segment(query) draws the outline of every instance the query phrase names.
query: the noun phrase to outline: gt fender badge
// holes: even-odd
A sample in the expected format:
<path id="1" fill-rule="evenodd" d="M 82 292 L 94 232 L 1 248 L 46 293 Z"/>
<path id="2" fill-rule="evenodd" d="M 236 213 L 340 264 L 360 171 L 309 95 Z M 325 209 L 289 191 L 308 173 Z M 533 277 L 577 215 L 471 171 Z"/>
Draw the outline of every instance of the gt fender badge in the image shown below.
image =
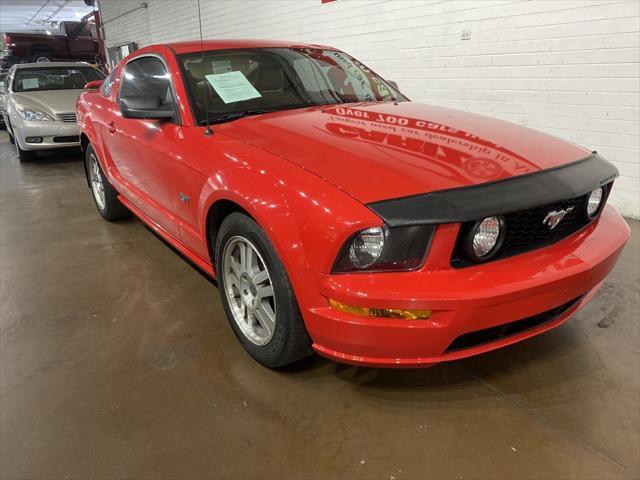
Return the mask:
<path id="1" fill-rule="evenodd" d="M 557 210 L 551 211 L 547 214 L 542 223 L 547 226 L 552 231 L 562 220 L 566 215 L 574 209 L 574 207 L 570 207 L 563 210 Z"/>
<path id="2" fill-rule="evenodd" d="M 190 199 L 190 197 L 183 193 L 180 193 L 179 195 L 180 201 L 181 201 L 186 204 L 188 204 Z"/>

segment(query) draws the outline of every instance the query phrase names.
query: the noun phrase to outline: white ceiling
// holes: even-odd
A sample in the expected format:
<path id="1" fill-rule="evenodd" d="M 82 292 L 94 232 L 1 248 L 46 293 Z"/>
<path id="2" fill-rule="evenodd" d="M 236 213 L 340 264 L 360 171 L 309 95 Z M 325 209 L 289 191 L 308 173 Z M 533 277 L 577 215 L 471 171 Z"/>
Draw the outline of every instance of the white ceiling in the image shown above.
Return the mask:
<path id="1" fill-rule="evenodd" d="M 52 21 L 58 22 L 65 20 L 78 20 L 88 13 L 92 11 L 94 7 L 87 7 L 83 0 L 0 0 L 0 33 L 7 32 L 17 32 L 45 30 L 50 27 Z"/>

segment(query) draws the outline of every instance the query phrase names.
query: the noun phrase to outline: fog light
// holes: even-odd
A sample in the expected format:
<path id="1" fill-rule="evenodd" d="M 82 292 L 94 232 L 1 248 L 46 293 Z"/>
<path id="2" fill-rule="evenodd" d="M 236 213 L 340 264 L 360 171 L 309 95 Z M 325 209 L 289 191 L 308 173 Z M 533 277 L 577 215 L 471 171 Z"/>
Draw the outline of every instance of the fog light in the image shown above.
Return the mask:
<path id="1" fill-rule="evenodd" d="M 43 141 L 43 137 L 26 137 L 26 139 L 25 139 L 27 143 L 42 143 Z"/>
<path id="2" fill-rule="evenodd" d="M 598 212 L 602 203 L 603 197 L 603 188 L 599 187 L 591 192 L 588 199 L 587 206 L 587 213 L 589 218 L 593 218 Z"/>
<path id="3" fill-rule="evenodd" d="M 416 320 L 422 320 L 430 318 L 431 314 L 431 310 L 418 310 L 396 309 L 384 309 L 361 307 L 348 305 L 333 299 L 329 299 L 329 304 L 333 309 L 354 315 L 381 318 L 390 318 Z"/>
<path id="4" fill-rule="evenodd" d="M 472 245 L 472 251 L 474 256 L 479 259 L 487 259 L 498 250 L 502 237 L 504 228 L 503 227 L 504 220 L 499 216 L 494 216 L 483 219 L 476 225 L 473 232 Z"/>

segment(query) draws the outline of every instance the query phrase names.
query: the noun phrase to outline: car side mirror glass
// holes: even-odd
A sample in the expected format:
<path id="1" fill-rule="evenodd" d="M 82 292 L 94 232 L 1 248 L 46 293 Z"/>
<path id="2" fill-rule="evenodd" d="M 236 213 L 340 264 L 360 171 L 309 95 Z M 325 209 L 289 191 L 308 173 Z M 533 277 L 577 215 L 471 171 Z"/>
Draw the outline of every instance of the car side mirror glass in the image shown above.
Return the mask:
<path id="1" fill-rule="evenodd" d="M 98 89 L 102 86 L 103 80 L 95 80 L 87 82 L 84 86 L 84 89 Z"/>
<path id="2" fill-rule="evenodd" d="M 156 95 L 138 95 L 134 96 L 121 97 L 120 102 L 122 116 L 126 118 L 149 119 L 170 119 L 174 117 L 174 110 L 172 106 L 168 104 L 163 104 L 161 97 Z"/>

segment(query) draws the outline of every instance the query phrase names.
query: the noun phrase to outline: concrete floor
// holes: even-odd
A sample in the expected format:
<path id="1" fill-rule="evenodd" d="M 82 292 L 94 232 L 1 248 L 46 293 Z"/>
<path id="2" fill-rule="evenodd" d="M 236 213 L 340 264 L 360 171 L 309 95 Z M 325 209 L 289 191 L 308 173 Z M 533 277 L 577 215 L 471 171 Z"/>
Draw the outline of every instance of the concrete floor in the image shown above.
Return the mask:
<path id="1" fill-rule="evenodd" d="M 1 287 L 0 472 L 1 479 L 89 478 L 176 479 L 225 478 L 231 479 L 370 478 L 387 479 L 468 478 L 638 478 L 640 474 L 640 428 L 639 223 L 632 221 L 633 236 L 618 265 L 595 300 L 561 328 L 523 343 L 469 360 L 422 370 L 381 370 L 344 366 L 315 357 L 283 372 L 270 371 L 253 362 L 240 348 L 226 321 L 215 286 L 149 232 L 138 220 L 106 223 L 97 214 L 84 180 L 78 154 L 58 154 L 20 165 L 5 132 L 0 132 L 0 283 Z"/>

